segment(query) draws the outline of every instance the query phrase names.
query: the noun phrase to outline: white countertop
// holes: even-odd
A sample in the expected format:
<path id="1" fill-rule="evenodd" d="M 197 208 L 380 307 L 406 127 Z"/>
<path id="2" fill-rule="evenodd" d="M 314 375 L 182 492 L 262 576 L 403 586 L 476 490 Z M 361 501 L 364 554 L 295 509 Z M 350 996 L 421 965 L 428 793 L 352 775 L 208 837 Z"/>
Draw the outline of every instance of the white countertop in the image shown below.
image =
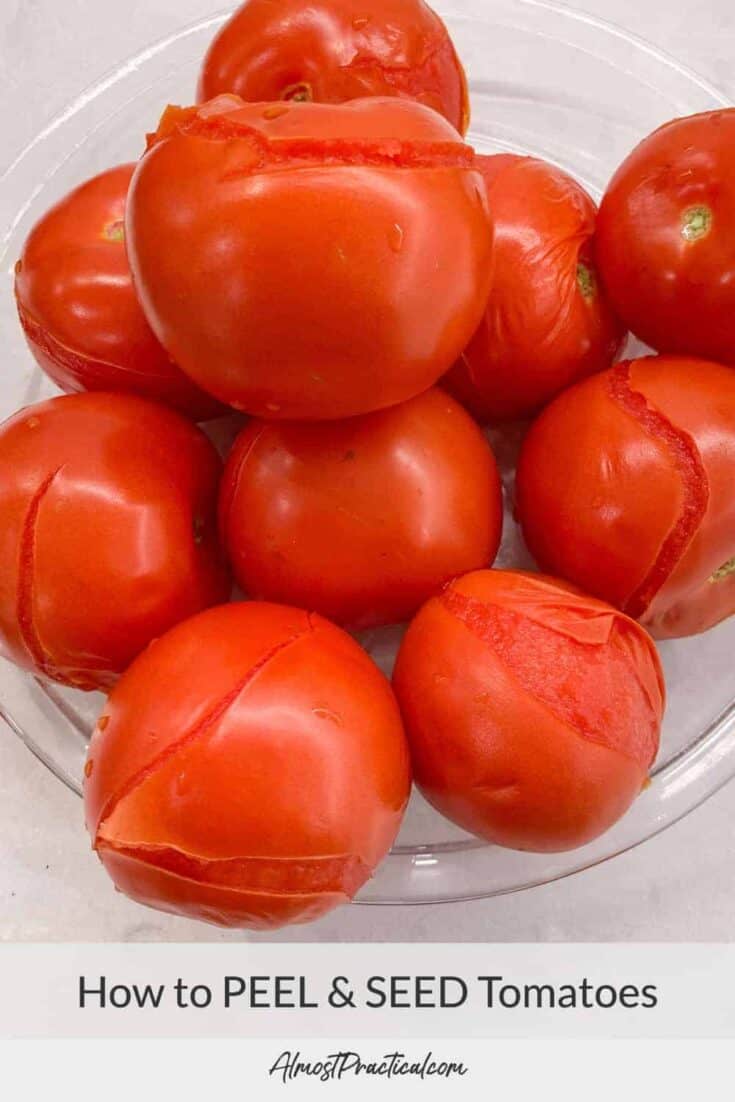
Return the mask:
<path id="1" fill-rule="evenodd" d="M 527 892 L 483 902 L 408 908 L 355 906 L 343 909 L 317 923 L 268 935 L 268 941 L 348 941 L 731 940 L 735 905 L 735 879 L 732 868 L 735 845 L 735 787 L 731 784 L 681 823 L 632 852 L 573 878 Z M 36 760 L 5 727 L 0 727 L 0 939 L 9 940 L 157 941 L 242 940 L 255 935 L 225 932 L 144 909 L 115 894 L 92 852 L 82 823 L 81 803 Z M 0 33 L 0 100 L 3 104 L 3 161 L 18 152 L 34 134 L 88 83 L 151 41 L 220 8 L 208 0 L 83 0 L 3 0 Z M 673 54 L 735 98 L 735 7 L 730 0 L 645 0 L 578 0 L 576 7 L 624 25 Z"/>

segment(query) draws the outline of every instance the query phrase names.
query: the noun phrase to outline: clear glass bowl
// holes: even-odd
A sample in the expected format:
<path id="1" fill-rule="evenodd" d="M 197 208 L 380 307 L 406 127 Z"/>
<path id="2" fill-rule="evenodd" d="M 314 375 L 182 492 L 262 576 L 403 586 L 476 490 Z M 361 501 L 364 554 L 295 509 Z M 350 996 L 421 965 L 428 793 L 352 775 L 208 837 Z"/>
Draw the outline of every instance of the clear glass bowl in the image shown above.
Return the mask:
<path id="1" fill-rule="evenodd" d="M 481 151 L 513 150 L 542 156 L 561 165 L 599 196 L 615 166 L 641 137 L 671 117 L 724 105 L 725 96 L 671 59 L 619 29 L 558 5 L 532 0 L 474 0 L 455 12 L 441 6 L 468 71 L 474 107 L 470 139 Z M 520 853 L 487 845 L 451 826 L 415 794 L 397 846 L 359 898 L 367 904 L 411 903 L 478 898 L 535 886 L 595 864 L 642 842 L 682 817 L 728 781 L 735 772 L 735 707 L 732 660 L 735 649 L 735 619 L 704 636 L 661 646 L 669 689 L 669 705 L 660 753 L 651 784 L 621 823 L 596 842 L 572 853 L 551 856 Z M 0 179 L 0 226 L 9 226 L 0 247 L 0 323 L 4 340 L 4 384 L 0 398 L 0 416 L 55 392 L 33 363 L 17 323 L 12 294 L 13 267 L 28 229 L 49 205 L 79 181 L 115 163 L 136 158 L 142 151 L 144 132 L 153 129 L 164 104 L 191 102 L 200 59 L 223 15 L 195 25 L 151 46 L 82 94 L 30 144 Z M 64 782 L 79 793 L 86 743 L 102 698 L 43 684 L 0 660 L 0 713 L 24 742 Z M 365 644 L 388 672 L 400 631 L 393 629 L 363 636 Z M 506 516 L 506 534 L 499 562 L 503 565 L 528 564 L 511 516 Z M 511 478 L 515 442 L 512 432 L 493 439 L 508 483 Z"/>

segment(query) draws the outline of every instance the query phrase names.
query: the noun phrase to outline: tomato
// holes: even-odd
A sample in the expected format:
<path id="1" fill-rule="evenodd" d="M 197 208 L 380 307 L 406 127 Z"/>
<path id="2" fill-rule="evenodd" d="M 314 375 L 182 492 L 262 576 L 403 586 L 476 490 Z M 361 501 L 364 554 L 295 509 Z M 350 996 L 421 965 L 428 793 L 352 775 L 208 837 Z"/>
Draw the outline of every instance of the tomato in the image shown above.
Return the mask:
<path id="1" fill-rule="evenodd" d="M 635 335 L 659 352 L 690 355 L 735 365 L 735 238 L 732 229 L 735 218 L 735 109 L 726 109 L 674 120 L 647 137 L 628 157 L 615 174 L 602 201 L 598 222 L 597 253 L 600 270 L 614 307 Z"/>
<path id="2" fill-rule="evenodd" d="M 311 609 L 354 628 L 404 621 L 449 578 L 492 562 L 499 546 L 502 524 L 502 495 L 495 459 L 480 430 L 456 402 L 435 388 L 401 405 L 345 421 L 322 424 L 251 421 L 237 441 L 226 466 L 220 502 L 221 535 L 240 585 L 252 596 L 285 602 Z"/>
<path id="3" fill-rule="evenodd" d="M 121 679 L 108 700 L 92 738 L 86 767 L 85 802 L 88 829 L 98 854 L 117 887 L 136 900 L 167 911 L 223 925 L 267 928 L 316 918 L 354 896 L 386 854 L 398 830 L 411 787 L 408 753 L 398 709 L 387 679 L 349 635 L 319 617 L 280 605 L 254 602 L 221 606 L 180 624 L 148 648 Z"/>
<path id="4" fill-rule="evenodd" d="M 653 643 L 643 629 L 611 607 L 545 576 L 495 570 L 474 572 L 454 582 L 425 605 L 409 627 L 398 656 L 393 682 L 406 726 L 417 784 L 430 802 L 453 822 L 493 843 L 516 849 L 549 852 L 567 850 L 591 841 L 618 820 L 641 790 L 658 748 L 665 693 L 660 664 Z"/>
<path id="5" fill-rule="evenodd" d="M 641 621 L 657 638 L 683 636 L 703 631 L 735 612 L 735 374 L 725 366 L 673 357 L 650 357 L 619 365 L 578 385 L 557 398 L 532 426 L 522 448 L 517 475 L 517 507 L 527 544 L 542 568 L 561 575 Z"/>
<path id="6" fill-rule="evenodd" d="M 427 389 L 452 363 L 475 329 L 484 308 L 491 276 L 491 231 L 482 178 L 473 166 L 474 155 L 442 117 L 410 100 L 374 98 L 336 106 L 308 103 L 253 105 L 225 96 L 197 109 L 169 109 L 132 181 L 127 220 L 130 260 L 146 314 L 173 358 L 204 388 L 235 407 L 259 416 L 289 419 L 335 418 L 387 407 Z"/>
<path id="7" fill-rule="evenodd" d="M 374 0 L 367 6 L 360 0 L 283 0 L 247 0 L 218 32 L 206 56 L 200 78 L 198 96 L 201 101 L 229 91 L 249 101 L 294 100 L 334 103 L 371 96 L 395 96 L 413 98 L 444 115 L 463 134 L 469 122 L 469 98 L 464 71 L 443 21 L 421 0 Z"/>
<path id="8" fill-rule="evenodd" d="M 625 335 L 597 278 L 593 256 L 596 210 L 593 200 L 576 181 L 556 167 L 534 158 L 506 154 L 476 158 L 485 178 L 495 231 L 495 277 L 485 316 L 464 353 L 445 380 L 447 387 L 479 420 L 493 423 L 530 417 L 570 383 L 611 365 L 621 348 Z"/>
<path id="9" fill-rule="evenodd" d="M 89 393 L 56 398 L 21 410 L 0 426 L 0 654 L 37 675 L 84 689 L 108 687 L 150 640 L 181 619 L 226 598 L 230 588 L 216 534 L 216 498 L 220 468 L 220 459 L 203 433 L 174 411 L 132 395 Z"/>
<path id="10" fill-rule="evenodd" d="M 76 188 L 43 216 L 30 233 L 16 268 L 15 291 L 20 320 L 32 353 L 44 372 L 64 391 L 112 390 L 136 393 L 159 400 L 200 421 L 220 414 L 223 408 L 177 368 L 152 333 L 136 297 L 125 252 L 123 225 L 126 196 L 135 165 L 129 164 L 110 169 Z"/>

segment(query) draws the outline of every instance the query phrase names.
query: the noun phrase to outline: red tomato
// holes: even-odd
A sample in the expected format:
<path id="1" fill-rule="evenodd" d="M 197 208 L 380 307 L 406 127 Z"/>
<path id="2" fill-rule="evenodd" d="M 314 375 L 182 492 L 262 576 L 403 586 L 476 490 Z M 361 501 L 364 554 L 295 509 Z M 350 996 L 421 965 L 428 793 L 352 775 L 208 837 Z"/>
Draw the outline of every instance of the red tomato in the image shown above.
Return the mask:
<path id="1" fill-rule="evenodd" d="M 610 366 L 622 347 L 625 333 L 597 279 L 593 257 L 596 210 L 593 200 L 576 181 L 558 168 L 534 158 L 506 154 L 476 158 L 485 178 L 495 231 L 495 277 L 485 316 L 462 356 L 445 380 L 450 390 L 480 421 L 498 422 L 529 417 L 572 382 Z"/>
<path id="2" fill-rule="evenodd" d="M 127 191 L 135 165 L 121 165 L 97 176 L 72 191 L 48 212 L 31 231 L 16 269 L 15 291 L 20 320 L 33 355 L 46 374 L 66 392 L 108 390 L 131 392 L 160 400 L 199 421 L 223 413 L 221 406 L 192 383 L 172 362 L 151 331 L 141 309 L 134 290 L 124 247 L 123 219 Z"/>
<path id="3" fill-rule="evenodd" d="M 128 208 L 128 242 L 132 267 L 147 316 L 169 352 L 200 385 L 235 407 L 260 416 L 290 419 L 335 418 L 387 407 L 428 389 L 459 354 L 481 317 L 491 278 L 491 233 L 482 177 L 473 167 L 473 154 L 441 116 L 409 100 L 372 98 L 338 106 L 304 103 L 253 105 L 225 96 L 198 109 L 169 109 L 134 177 Z"/>
<path id="4" fill-rule="evenodd" d="M 574 387 L 555 400 L 532 426 L 522 448 L 517 475 L 517 506 L 527 544 L 542 568 L 561 575 L 641 621 L 658 638 L 682 636 L 704 631 L 735 611 L 735 371 L 705 361 L 650 357 L 619 365 Z"/>
<path id="5" fill-rule="evenodd" d="M 39 675 L 87 690 L 108 685 L 152 639 L 185 617 L 226 598 L 229 584 L 216 537 L 216 497 L 221 461 L 203 433 L 175 412 L 132 395 L 97 393 L 61 397 L 20 410 L 0 427 L 0 654 Z"/>
<path id="6" fill-rule="evenodd" d="M 597 254 L 601 274 L 614 306 L 629 328 L 642 340 L 660 352 L 689 355 L 735 364 L 735 108 L 686 117 L 665 125 L 642 142 L 618 169 L 603 199 L 598 219 Z"/>
<path id="7" fill-rule="evenodd" d="M 393 683 L 406 725 L 417 784 L 434 807 L 460 826 L 492 842 L 515 849 L 549 852 L 567 850 L 591 841 L 618 820 L 641 790 L 658 749 L 665 688 L 656 649 L 647 634 L 635 623 L 609 606 L 545 576 L 495 570 L 472 573 L 454 582 L 425 605 L 409 627 L 398 656 Z"/>
<path id="8" fill-rule="evenodd" d="M 469 99 L 464 71 L 443 21 L 421 0 L 373 0 L 367 7 L 362 0 L 272 0 L 247 0 L 218 32 L 206 56 L 200 78 L 198 96 L 201 101 L 229 91 L 249 101 L 306 100 L 334 103 L 371 96 L 397 96 L 415 99 L 445 116 L 463 134 L 469 122 Z"/>
<path id="9" fill-rule="evenodd" d="M 502 496 L 495 459 L 480 430 L 458 404 L 434 388 L 404 404 L 347 421 L 321 424 L 252 421 L 240 436 L 227 463 L 220 501 L 221 535 L 242 588 L 255 597 L 282 601 L 314 610 L 353 628 L 404 621 L 449 578 L 492 562 L 499 546 L 502 524 Z"/>
<path id="10" fill-rule="evenodd" d="M 88 829 L 98 854 L 117 887 L 138 901 L 168 911 L 223 925 L 267 928 L 316 918 L 354 896 L 386 854 L 398 830 L 411 787 L 408 754 L 397 705 L 386 679 L 361 648 L 344 632 L 317 616 L 282 606 L 254 602 L 214 608 L 176 627 L 146 650 L 113 690 L 92 739 L 86 769 L 85 800 Z"/>

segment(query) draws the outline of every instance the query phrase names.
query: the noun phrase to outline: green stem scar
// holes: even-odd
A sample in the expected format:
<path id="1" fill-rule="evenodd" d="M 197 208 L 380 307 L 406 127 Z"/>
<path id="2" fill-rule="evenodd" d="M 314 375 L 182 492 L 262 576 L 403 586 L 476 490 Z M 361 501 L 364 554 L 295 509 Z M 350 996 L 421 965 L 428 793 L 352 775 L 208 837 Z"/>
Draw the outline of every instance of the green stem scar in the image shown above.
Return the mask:
<path id="1" fill-rule="evenodd" d="M 300 102 L 308 102 L 313 100 L 313 95 L 311 85 L 305 82 L 301 82 L 289 86 L 284 90 L 282 98 L 285 100 Z"/>
<path id="2" fill-rule="evenodd" d="M 710 576 L 709 581 L 711 583 L 716 583 L 723 580 L 735 572 L 735 556 L 725 563 Z"/>
<path id="3" fill-rule="evenodd" d="M 596 295 L 597 285 L 596 277 L 593 269 L 583 262 L 578 262 L 577 267 L 577 283 L 580 291 L 584 299 L 588 301 L 592 300 Z"/>
<path id="4" fill-rule="evenodd" d="M 685 240 L 692 242 L 700 239 L 708 235 L 712 227 L 713 215 L 709 207 L 698 205 L 684 211 L 681 218 L 681 233 Z"/>
<path id="5" fill-rule="evenodd" d="M 124 220 L 115 220 L 104 227 L 104 236 L 106 240 L 114 242 L 124 242 Z"/>

